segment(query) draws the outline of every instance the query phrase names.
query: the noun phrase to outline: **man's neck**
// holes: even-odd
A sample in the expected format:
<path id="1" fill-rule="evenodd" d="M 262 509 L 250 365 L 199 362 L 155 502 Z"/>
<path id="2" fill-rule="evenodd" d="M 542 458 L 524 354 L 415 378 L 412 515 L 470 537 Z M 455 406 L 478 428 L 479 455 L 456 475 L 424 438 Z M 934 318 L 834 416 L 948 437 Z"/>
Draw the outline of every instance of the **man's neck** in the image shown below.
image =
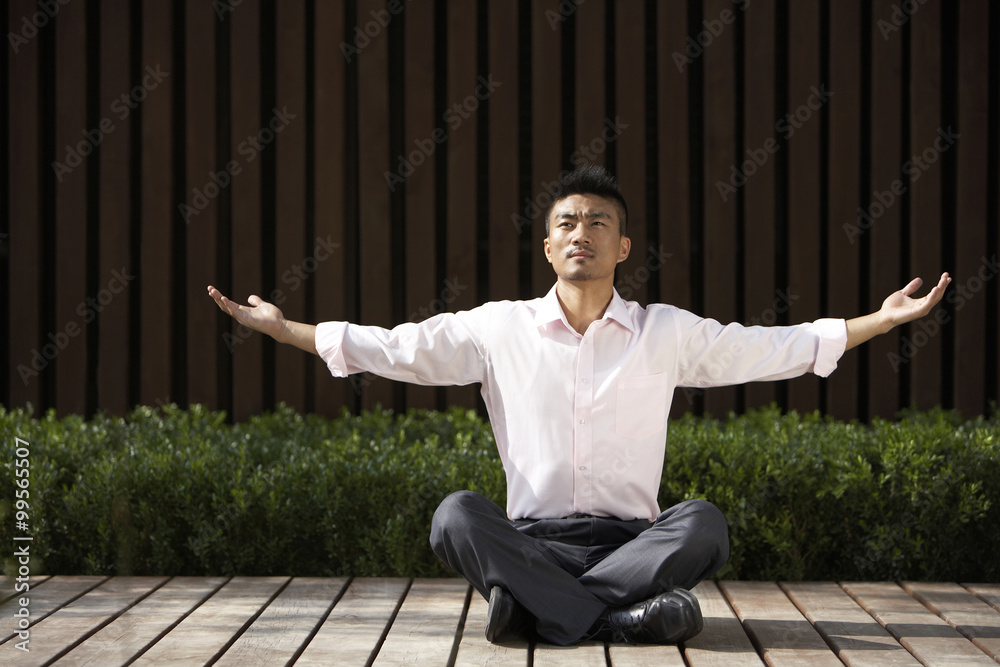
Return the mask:
<path id="1" fill-rule="evenodd" d="M 613 296 L 613 284 L 609 281 L 570 281 L 558 279 L 556 286 L 556 295 L 569 325 L 580 334 L 584 334 L 591 323 L 602 318 Z"/>

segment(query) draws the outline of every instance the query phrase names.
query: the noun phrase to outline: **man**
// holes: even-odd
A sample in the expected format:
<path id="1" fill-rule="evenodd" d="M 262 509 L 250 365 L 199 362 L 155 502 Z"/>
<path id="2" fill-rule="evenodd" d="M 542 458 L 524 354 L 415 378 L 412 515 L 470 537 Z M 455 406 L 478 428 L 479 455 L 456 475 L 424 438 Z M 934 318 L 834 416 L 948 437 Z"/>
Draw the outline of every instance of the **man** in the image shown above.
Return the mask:
<path id="1" fill-rule="evenodd" d="M 662 473 L 667 420 L 673 390 L 679 386 L 707 387 L 832 372 L 843 351 L 928 312 L 941 298 L 950 278 L 946 273 L 923 299 L 909 298 L 922 284 L 918 278 L 887 298 L 877 313 L 846 321 L 827 319 L 792 327 L 728 327 L 664 304 L 642 306 L 622 300 L 613 287 L 615 266 L 630 255 L 627 206 L 615 180 L 602 168 L 589 165 L 563 178 L 546 215 L 545 253 L 556 274 L 557 282 L 545 297 L 523 302 L 492 302 L 463 313 L 447 313 L 390 330 L 333 322 L 312 326 L 286 320 L 277 308 L 252 295 L 249 307 L 236 304 L 210 286 L 209 292 L 221 309 L 247 326 L 321 356 L 335 377 L 368 370 L 395 380 L 434 385 L 480 383 L 507 480 L 507 513 L 481 495 L 466 490 L 449 495 L 435 512 L 430 537 L 434 552 L 489 600 L 486 635 L 496 643 L 527 633 L 560 645 L 587 639 L 634 642 L 675 643 L 692 637 L 703 627 L 700 608 L 690 589 L 719 570 L 729 556 L 726 520 L 718 509 L 703 500 L 687 501 L 661 512 L 656 499 Z"/>

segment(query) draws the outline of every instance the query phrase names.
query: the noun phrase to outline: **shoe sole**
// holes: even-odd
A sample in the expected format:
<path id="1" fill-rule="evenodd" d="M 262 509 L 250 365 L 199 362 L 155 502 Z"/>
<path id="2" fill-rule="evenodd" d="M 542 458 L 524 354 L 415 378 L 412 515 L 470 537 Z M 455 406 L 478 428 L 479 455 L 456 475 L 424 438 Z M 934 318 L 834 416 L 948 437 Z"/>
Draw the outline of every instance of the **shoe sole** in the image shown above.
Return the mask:
<path id="1" fill-rule="evenodd" d="M 513 612 L 513 598 L 499 586 L 494 586 L 490 594 L 485 632 L 487 640 L 492 643 L 504 634 L 510 622 Z"/>

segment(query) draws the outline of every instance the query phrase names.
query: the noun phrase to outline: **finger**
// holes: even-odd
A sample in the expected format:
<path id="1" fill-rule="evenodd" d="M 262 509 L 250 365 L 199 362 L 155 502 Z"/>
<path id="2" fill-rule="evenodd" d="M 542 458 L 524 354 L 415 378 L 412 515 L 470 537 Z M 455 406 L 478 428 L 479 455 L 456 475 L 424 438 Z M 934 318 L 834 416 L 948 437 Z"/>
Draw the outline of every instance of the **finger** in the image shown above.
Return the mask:
<path id="1" fill-rule="evenodd" d="M 224 312 L 231 315 L 231 313 L 225 304 L 226 297 L 220 293 L 217 289 L 210 287 L 209 294 L 213 299 L 219 308 Z"/>
<path id="2" fill-rule="evenodd" d="M 948 285 L 951 281 L 951 277 L 946 273 L 944 273 L 937 284 L 926 297 L 928 301 L 930 301 L 932 305 L 940 301 Z"/>
<path id="3" fill-rule="evenodd" d="M 912 294 L 919 289 L 923 282 L 920 277 L 916 277 L 901 290 L 901 292 L 904 296 L 908 296 Z"/>
<path id="4" fill-rule="evenodd" d="M 248 298 L 248 303 L 252 306 L 256 307 L 262 304 L 263 300 L 258 296 L 254 294 Z"/>

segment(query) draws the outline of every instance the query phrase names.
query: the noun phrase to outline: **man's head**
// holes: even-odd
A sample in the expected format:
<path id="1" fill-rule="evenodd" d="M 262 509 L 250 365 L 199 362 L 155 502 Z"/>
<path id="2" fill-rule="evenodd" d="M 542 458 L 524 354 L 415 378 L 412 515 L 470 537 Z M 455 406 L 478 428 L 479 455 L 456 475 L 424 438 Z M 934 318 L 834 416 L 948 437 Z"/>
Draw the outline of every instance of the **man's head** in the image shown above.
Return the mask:
<path id="1" fill-rule="evenodd" d="M 559 201 L 573 195 L 595 195 L 608 200 L 613 204 L 616 211 L 619 223 L 619 231 L 621 236 L 627 236 L 627 204 L 615 179 L 604 167 L 597 165 L 585 165 L 561 177 L 552 196 L 552 200 L 545 212 L 545 226 L 546 236 L 549 236 L 552 211 Z"/>
<path id="2" fill-rule="evenodd" d="M 554 194 L 552 203 L 546 212 L 546 237 L 544 241 L 545 254 L 560 280 L 576 283 L 602 284 L 612 285 L 616 265 L 629 257 L 630 241 L 626 233 L 627 210 L 624 199 L 615 180 L 604 168 L 592 165 L 581 168 L 562 177 Z"/>

